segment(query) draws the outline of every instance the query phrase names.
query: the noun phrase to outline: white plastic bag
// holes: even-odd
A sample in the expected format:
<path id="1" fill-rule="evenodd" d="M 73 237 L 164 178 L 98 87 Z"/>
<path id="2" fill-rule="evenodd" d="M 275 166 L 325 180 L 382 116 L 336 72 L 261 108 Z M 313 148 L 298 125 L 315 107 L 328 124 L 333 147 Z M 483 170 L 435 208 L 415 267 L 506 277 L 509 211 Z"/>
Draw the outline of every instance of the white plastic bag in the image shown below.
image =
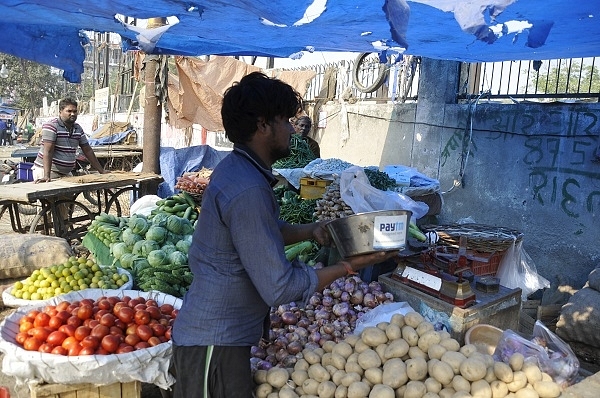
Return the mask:
<path id="1" fill-rule="evenodd" d="M 413 308 L 406 302 L 393 302 L 380 305 L 367 312 L 357 320 L 356 325 L 353 333 L 359 335 L 364 328 L 374 326 L 381 322 L 389 322 L 394 314 L 400 314 L 405 315 L 410 312 L 415 312 Z"/>
<path id="2" fill-rule="evenodd" d="M 147 216 L 151 215 L 151 211 L 157 208 L 156 202 L 162 198 L 156 195 L 145 195 L 132 204 L 130 210 L 130 215 L 137 214 Z"/>
<path id="3" fill-rule="evenodd" d="M 412 212 L 413 220 L 421 218 L 428 212 L 429 208 L 427 204 L 415 201 L 409 197 L 400 193 L 389 191 L 383 191 L 372 186 L 369 181 L 362 167 L 354 166 L 345 170 L 341 173 L 340 186 L 341 199 L 356 213 L 386 210 L 408 210 Z"/>
<path id="4" fill-rule="evenodd" d="M 496 277 L 500 279 L 500 284 L 511 289 L 517 288 L 521 288 L 522 292 L 522 300 L 526 300 L 529 295 L 540 289 L 546 288 L 550 287 L 550 282 L 545 278 L 538 274 L 536 267 L 533 261 L 522 246 L 522 240 L 516 243 L 514 242 L 507 250 L 500 263 Z"/>

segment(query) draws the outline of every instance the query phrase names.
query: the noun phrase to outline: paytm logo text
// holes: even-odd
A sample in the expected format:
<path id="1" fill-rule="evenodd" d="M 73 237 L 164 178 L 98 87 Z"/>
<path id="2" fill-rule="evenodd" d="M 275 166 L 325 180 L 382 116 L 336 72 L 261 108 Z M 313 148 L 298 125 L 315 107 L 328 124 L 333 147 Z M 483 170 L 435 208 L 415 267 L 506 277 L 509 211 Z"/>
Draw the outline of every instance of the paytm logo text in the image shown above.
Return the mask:
<path id="1" fill-rule="evenodd" d="M 401 231 L 405 229 L 405 223 L 403 222 L 397 222 L 393 223 L 380 223 L 379 226 L 379 231 L 384 232 L 392 232 Z"/>

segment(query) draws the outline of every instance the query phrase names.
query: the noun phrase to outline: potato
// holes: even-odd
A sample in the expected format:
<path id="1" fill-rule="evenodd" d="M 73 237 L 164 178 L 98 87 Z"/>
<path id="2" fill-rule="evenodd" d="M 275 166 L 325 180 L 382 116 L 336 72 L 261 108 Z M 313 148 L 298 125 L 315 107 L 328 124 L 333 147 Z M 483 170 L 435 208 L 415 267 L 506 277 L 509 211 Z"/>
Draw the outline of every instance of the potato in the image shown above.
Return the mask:
<path id="1" fill-rule="evenodd" d="M 515 392 L 515 398 L 539 398 L 539 394 L 533 389 L 528 388 L 524 388 L 520 390 Z"/>
<path id="2" fill-rule="evenodd" d="M 263 383 L 258 386 L 255 390 L 255 394 L 257 398 L 266 398 L 273 390 L 273 386 L 268 383 Z"/>
<path id="3" fill-rule="evenodd" d="M 490 383 L 490 387 L 492 391 L 492 398 L 501 398 L 505 397 L 508 393 L 509 392 L 506 383 L 500 380 L 497 380 Z"/>
<path id="4" fill-rule="evenodd" d="M 529 383 L 533 385 L 534 383 L 542 380 L 542 373 L 540 369 L 536 363 L 528 362 L 526 361 L 523 366 L 522 370 L 525 374 Z"/>
<path id="5" fill-rule="evenodd" d="M 415 329 L 419 336 L 423 336 L 426 333 L 430 331 L 434 331 L 434 327 L 433 324 L 427 321 L 424 321 L 420 323 Z"/>
<path id="6" fill-rule="evenodd" d="M 321 398 L 334 398 L 335 391 L 337 386 L 331 381 L 324 381 L 319 384 L 317 391 L 317 395 Z"/>
<path id="7" fill-rule="evenodd" d="M 406 389 L 404 393 L 404 398 L 421 398 L 427 391 L 424 383 L 420 381 L 416 381 L 412 380 L 414 381 L 409 381 L 406 386 Z"/>
<path id="8" fill-rule="evenodd" d="M 470 392 L 471 385 L 470 382 L 460 375 L 455 375 L 451 383 L 451 385 L 457 392 L 459 391 L 463 391 Z"/>
<path id="9" fill-rule="evenodd" d="M 299 398 L 299 396 L 295 391 L 294 389 L 290 387 L 284 386 L 285 387 L 281 389 L 278 394 L 278 398 Z M 333 398 L 333 396 L 330 397 Z"/>
<path id="10" fill-rule="evenodd" d="M 439 344 L 434 344 L 430 345 L 427 351 L 427 354 L 430 359 L 441 359 L 442 355 L 447 351 L 447 349 L 438 343 Z"/>
<path id="11" fill-rule="evenodd" d="M 388 338 L 388 341 L 392 341 L 398 339 L 402 337 L 401 327 L 399 325 L 392 323 L 390 323 L 387 327 L 385 331 Z"/>
<path id="12" fill-rule="evenodd" d="M 330 365 L 325 366 L 325 368 L 331 376 L 336 372 L 339 370 L 339 369 L 334 366 L 330 364 Z"/>
<path id="13" fill-rule="evenodd" d="M 361 337 L 361 339 L 357 341 L 354 347 L 354 352 L 359 353 L 371 348 L 372 347 L 363 341 Z"/>
<path id="14" fill-rule="evenodd" d="M 359 374 L 354 372 L 348 373 L 348 371 L 341 381 L 341 384 L 347 387 L 349 387 L 352 383 L 357 382 L 361 380 L 361 374 Z"/>
<path id="15" fill-rule="evenodd" d="M 296 393 L 299 396 L 305 396 L 307 395 L 304 390 L 303 390 L 301 386 L 298 386 L 294 389 Z"/>
<path id="16" fill-rule="evenodd" d="M 345 357 L 337 353 L 332 352 L 331 355 L 331 365 L 332 365 L 336 368 L 341 370 L 345 369 L 346 359 Z"/>
<path id="17" fill-rule="evenodd" d="M 444 330 L 440 330 L 437 332 L 439 332 L 442 339 L 442 340 L 452 338 L 450 333 L 448 331 Z"/>
<path id="18" fill-rule="evenodd" d="M 552 381 L 538 381 L 533 384 L 534 388 L 539 395 L 540 398 L 553 398 L 557 397 L 561 395 L 561 387 L 556 383 Z"/>
<path id="19" fill-rule="evenodd" d="M 523 388 L 527 385 L 527 378 L 524 372 L 520 371 L 515 371 L 513 374 L 513 381 L 509 383 L 507 383 L 508 390 L 511 392 L 516 392 Z"/>
<path id="20" fill-rule="evenodd" d="M 331 376 L 329 372 L 320 364 L 312 364 L 307 371 L 309 378 L 313 379 L 320 383 L 326 381 L 330 380 Z"/>
<path id="21" fill-rule="evenodd" d="M 472 397 L 469 392 L 465 391 L 458 391 L 451 397 L 454 398 L 468 398 Z"/>
<path id="22" fill-rule="evenodd" d="M 431 345 L 438 344 L 441 340 L 439 333 L 432 329 L 423 334 L 421 334 L 417 345 L 422 351 L 426 353 Z M 426 323 L 421 323 L 424 324 Z"/>
<path id="23" fill-rule="evenodd" d="M 451 366 L 447 362 L 441 361 L 437 361 L 433 366 L 430 373 L 432 377 L 443 385 L 449 385 L 452 381 L 455 375 L 455 374 Z"/>
<path id="24" fill-rule="evenodd" d="M 478 359 L 479 358 L 466 358 L 460 365 L 459 369 L 462 376 L 469 381 L 472 382 L 483 379 L 485 377 L 487 370 L 485 363 Z"/>
<path id="25" fill-rule="evenodd" d="M 332 354 L 329 352 L 327 352 L 322 356 L 321 361 L 321 365 L 325 366 L 330 365 L 331 365 Z"/>
<path id="26" fill-rule="evenodd" d="M 292 381 L 298 386 L 301 386 L 305 380 L 309 378 L 308 373 L 307 371 L 303 370 L 296 370 L 292 373 L 291 377 Z"/>
<path id="27" fill-rule="evenodd" d="M 460 364 L 467 359 L 462 353 L 454 351 L 448 351 L 442 355 L 441 361 L 448 363 L 452 368 L 455 374 L 461 373 L 460 372 Z"/>
<path id="28" fill-rule="evenodd" d="M 512 382 L 513 378 L 513 372 L 511 367 L 507 364 L 503 362 L 495 362 L 493 369 L 494 369 L 494 374 L 496 375 L 497 379 L 504 382 L 504 383 L 508 383 Z"/>
<path id="29" fill-rule="evenodd" d="M 372 349 L 368 349 L 359 354 L 358 363 L 364 371 L 365 370 L 374 367 L 379 367 L 383 364 L 378 354 Z"/>
<path id="30" fill-rule="evenodd" d="M 364 377 L 360 380 L 363 382 L 368 385 L 370 389 L 372 388 L 374 384 L 372 383 L 367 379 L 363 376 Z"/>
<path id="31" fill-rule="evenodd" d="M 350 398 L 362 398 L 367 397 L 370 391 L 370 390 L 369 386 L 365 383 L 361 381 L 357 381 L 355 382 L 354 382 L 348 386 L 348 392 L 347 397 Z"/>
<path id="32" fill-rule="evenodd" d="M 326 354 L 332 352 L 334 346 L 338 344 L 337 343 L 331 340 L 324 342 L 322 346 L 322 347 Z"/>
<path id="33" fill-rule="evenodd" d="M 380 322 L 375 326 L 378 328 L 384 331 L 385 331 L 387 327 L 389 324 L 389 322 L 385 321 L 384 322 Z"/>
<path id="34" fill-rule="evenodd" d="M 410 326 L 415 329 L 419 326 L 420 323 L 424 321 L 424 319 L 422 315 L 416 312 L 412 311 L 404 315 L 404 320 L 405 324 Z"/>
<path id="35" fill-rule="evenodd" d="M 375 352 L 379 355 L 380 358 L 382 363 L 386 363 L 384 362 L 388 359 L 385 356 L 385 351 L 387 348 L 387 344 L 380 344 L 375 348 Z"/>
<path id="36" fill-rule="evenodd" d="M 486 375 L 484 376 L 484 380 L 485 380 L 489 383 L 491 383 L 493 381 L 497 380 L 497 378 L 494 372 L 494 369 L 493 364 L 492 366 L 488 366 L 486 371 Z"/>
<path id="37" fill-rule="evenodd" d="M 377 384 L 372 387 L 371 392 L 370 392 L 368 397 L 371 398 L 395 398 L 395 391 L 389 386 L 382 384 Z"/>
<path id="38" fill-rule="evenodd" d="M 482 398 L 492 398 L 492 391 L 489 383 L 482 379 L 476 381 L 471 384 L 471 390 L 470 392 L 473 397 Z"/>
<path id="39" fill-rule="evenodd" d="M 403 398 L 404 396 L 405 390 L 406 392 L 407 385 L 404 385 L 396 389 L 396 397 L 399 398 Z"/>
<path id="40" fill-rule="evenodd" d="M 362 330 L 361 336 L 361 340 L 366 344 L 371 347 L 375 347 L 381 344 L 387 343 L 388 339 L 385 331 L 376 327 L 367 327 Z M 356 346 L 355 349 L 356 351 Z"/>
<path id="41" fill-rule="evenodd" d="M 287 370 L 279 367 L 274 367 L 268 370 L 266 379 L 269 384 L 278 389 L 279 389 L 285 385 L 289 378 L 289 374 Z"/>
<path id="42" fill-rule="evenodd" d="M 416 331 L 412 326 L 406 325 L 401 329 L 402 331 L 402 337 L 409 345 L 410 346 L 417 346 L 419 338 L 419 336 Z"/>
<path id="43" fill-rule="evenodd" d="M 346 358 L 346 362 L 349 363 L 353 363 L 351 362 L 357 363 L 358 361 L 358 357 L 359 353 L 357 352 L 353 352 L 351 355 Z"/>
<path id="44" fill-rule="evenodd" d="M 404 339 L 400 338 L 401 339 L 394 340 L 389 343 L 386 348 L 384 355 L 386 359 L 395 358 L 401 358 L 407 354 L 409 350 L 410 346 L 408 344 Z"/>
<path id="45" fill-rule="evenodd" d="M 299 358 L 301 359 L 298 359 L 294 366 L 294 370 L 308 370 L 308 369 L 310 365 L 304 358 Z"/>
<path id="46" fill-rule="evenodd" d="M 315 351 L 317 350 L 310 351 L 312 350 L 304 350 L 303 353 L 303 358 L 311 365 L 316 364 L 321 362 L 321 356 Z"/>
<path id="47" fill-rule="evenodd" d="M 335 392 L 334 397 L 335 398 L 347 398 L 348 387 L 342 385 L 338 385 Z"/>
<path id="48" fill-rule="evenodd" d="M 407 383 L 408 379 L 407 370 L 406 364 L 402 360 L 398 358 L 394 358 L 387 361 L 383 368 L 382 379 L 381 383 L 388 385 L 395 389 Z"/>
<path id="49" fill-rule="evenodd" d="M 398 326 L 401 328 L 405 325 L 404 316 L 403 314 L 396 313 L 394 314 L 393 314 L 390 320 L 390 323 Z"/>
<path id="50" fill-rule="evenodd" d="M 279 393 L 277 392 L 273 392 L 269 394 L 268 394 L 266 398 L 279 398 Z"/>
<path id="51" fill-rule="evenodd" d="M 303 391 L 307 394 L 312 395 L 317 395 L 317 391 L 320 384 L 318 381 L 309 378 L 303 382 L 302 387 Z"/>
<path id="52" fill-rule="evenodd" d="M 553 378 L 548 374 L 544 372 L 542 372 L 542 381 L 553 381 Z"/>
<path id="53" fill-rule="evenodd" d="M 461 346 L 457 340 L 453 338 L 446 338 L 445 340 L 443 337 L 439 344 L 443 347 L 447 349 L 449 351 L 453 351 L 457 352 L 459 351 Z"/>
<path id="54" fill-rule="evenodd" d="M 439 398 L 439 395 L 436 393 L 432 392 L 428 392 L 421 398 Z"/>
<path id="55" fill-rule="evenodd" d="M 421 350 L 418 346 L 413 346 L 415 347 L 410 347 L 409 350 L 408 354 L 409 358 L 422 358 L 426 360 L 426 361 L 429 359 L 426 353 Z"/>
<path id="56" fill-rule="evenodd" d="M 442 384 L 437 380 L 433 377 L 428 377 L 424 382 L 425 385 L 428 393 L 430 392 L 436 394 L 440 392 L 442 388 Z"/>
<path id="57" fill-rule="evenodd" d="M 341 381 L 342 379 L 346 374 L 345 370 L 338 370 L 331 376 L 331 380 L 337 385 L 341 385 Z"/>
<path id="58" fill-rule="evenodd" d="M 445 387 L 438 394 L 440 398 L 452 398 L 453 396 L 456 392 L 453 387 Z"/>
<path id="59" fill-rule="evenodd" d="M 353 353 L 353 346 L 348 343 L 347 338 L 346 339 L 346 340 L 338 343 L 333 347 L 331 353 L 339 355 L 346 359 Z"/>
<path id="60" fill-rule="evenodd" d="M 465 344 L 460 348 L 459 352 L 466 356 L 464 357 L 469 357 L 473 354 L 478 352 L 476 346 L 472 344 Z"/>
<path id="61" fill-rule="evenodd" d="M 427 376 L 427 361 L 423 358 L 413 358 L 406 361 L 406 372 L 409 379 L 418 381 L 425 380 Z"/>
<path id="62" fill-rule="evenodd" d="M 351 335 L 346 336 L 343 341 L 343 342 L 348 344 L 353 347 L 358 340 L 360 340 L 360 336 L 355 334 L 351 334 Z"/>
<path id="63" fill-rule="evenodd" d="M 254 376 L 253 378 L 255 383 L 258 385 L 262 384 L 267 383 L 266 374 L 267 376 L 267 370 L 266 370 L 259 369 L 255 371 Z"/>
<path id="64" fill-rule="evenodd" d="M 513 371 L 520 371 L 522 368 L 524 361 L 524 355 L 518 352 L 514 352 L 509 359 L 509 364 Z"/>
<path id="65" fill-rule="evenodd" d="M 427 362 L 428 370 L 428 374 L 431 375 L 432 373 L 433 365 L 434 367 L 435 363 L 440 362 L 440 360 L 433 358 Z"/>
<path id="66" fill-rule="evenodd" d="M 365 378 L 373 385 L 382 383 L 383 371 L 381 368 L 370 368 L 365 370 L 364 374 L 364 378 Z"/>

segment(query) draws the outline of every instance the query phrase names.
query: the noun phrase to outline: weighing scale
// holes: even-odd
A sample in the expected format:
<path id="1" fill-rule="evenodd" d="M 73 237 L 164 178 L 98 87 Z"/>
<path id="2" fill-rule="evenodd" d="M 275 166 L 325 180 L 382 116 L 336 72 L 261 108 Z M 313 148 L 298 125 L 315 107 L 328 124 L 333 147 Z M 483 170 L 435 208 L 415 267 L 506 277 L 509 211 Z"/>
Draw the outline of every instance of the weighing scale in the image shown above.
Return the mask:
<path id="1" fill-rule="evenodd" d="M 397 257 L 398 266 L 390 276 L 394 279 L 463 309 L 475 303 L 476 297 L 466 277 L 467 272 L 471 272 L 473 261 L 487 262 L 487 259 L 473 256 L 467 252 L 467 237 L 461 236 L 459 240 L 459 246 L 458 253 L 449 253 L 446 247 L 436 246 L 434 242 L 418 256 L 410 256 L 405 258 Z"/>

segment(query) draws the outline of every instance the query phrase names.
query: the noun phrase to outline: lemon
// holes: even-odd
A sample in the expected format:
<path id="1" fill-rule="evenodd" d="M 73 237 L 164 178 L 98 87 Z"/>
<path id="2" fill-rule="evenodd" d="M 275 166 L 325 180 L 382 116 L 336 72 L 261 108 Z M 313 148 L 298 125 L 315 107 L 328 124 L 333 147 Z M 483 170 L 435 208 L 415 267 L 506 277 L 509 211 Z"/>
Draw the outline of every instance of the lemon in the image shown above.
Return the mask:
<path id="1" fill-rule="evenodd" d="M 22 293 L 22 299 L 27 300 L 29 300 L 31 296 L 31 293 L 26 291 Z"/>
<path id="2" fill-rule="evenodd" d="M 30 297 L 31 300 L 38 300 L 42 299 L 42 297 L 39 293 L 35 292 L 36 293 L 32 293 Z"/>
<path id="3" fill-rule="evenodd" d="M 17 281 L 14 286 L 17 289 L 22 289 L 23 287 L 23 283 L 21 281 Z"/>

